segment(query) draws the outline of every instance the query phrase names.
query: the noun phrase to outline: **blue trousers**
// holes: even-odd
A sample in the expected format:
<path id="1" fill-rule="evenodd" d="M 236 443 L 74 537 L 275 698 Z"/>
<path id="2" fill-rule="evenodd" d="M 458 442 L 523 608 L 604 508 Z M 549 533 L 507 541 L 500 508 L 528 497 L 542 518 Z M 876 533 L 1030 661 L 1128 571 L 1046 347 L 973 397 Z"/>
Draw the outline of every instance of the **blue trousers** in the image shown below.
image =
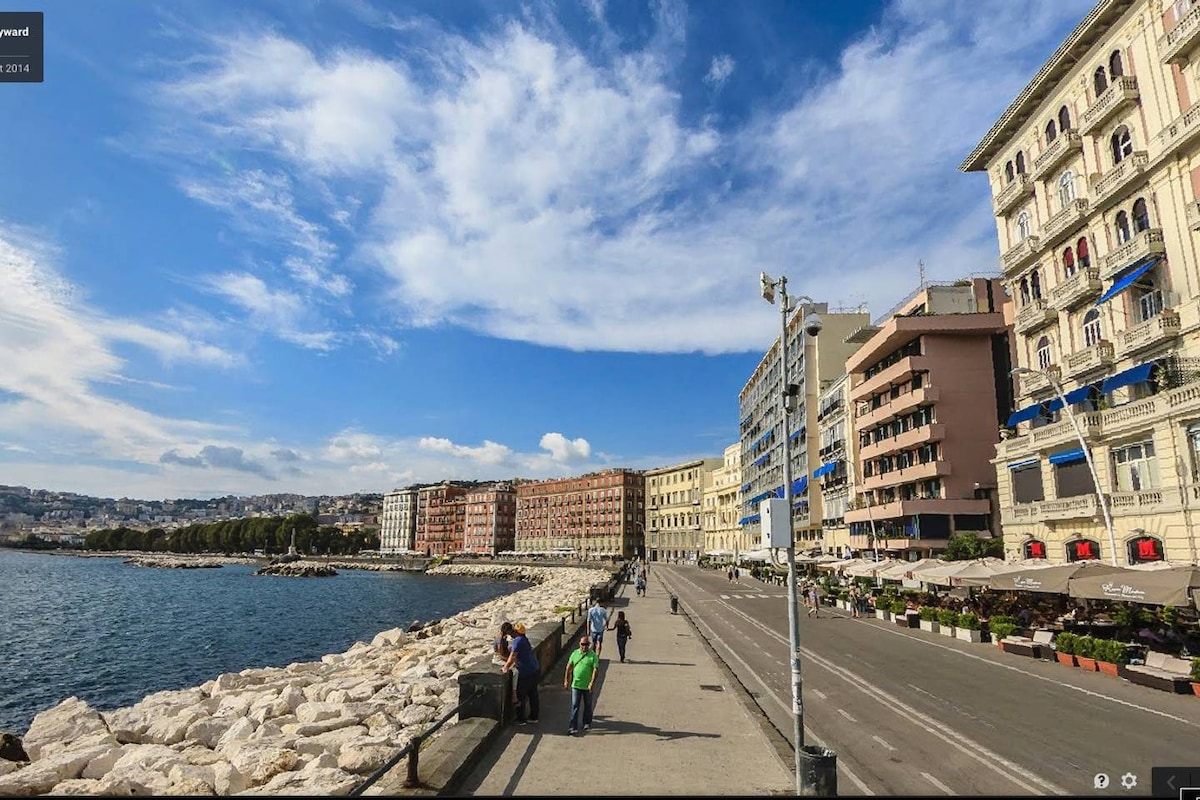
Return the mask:
<path id="1" fill-rule="evenodd" d="M 572 697 L 570 719 L 568 726 L 568 730 L 574 730 L 578 728 L 577 722 L 579 718 L 580 705 L 583 705 L 583 726 L 590 726 L 592 722 L 593 708 L 592 690 L 579 689 L 572 687 Z"/>

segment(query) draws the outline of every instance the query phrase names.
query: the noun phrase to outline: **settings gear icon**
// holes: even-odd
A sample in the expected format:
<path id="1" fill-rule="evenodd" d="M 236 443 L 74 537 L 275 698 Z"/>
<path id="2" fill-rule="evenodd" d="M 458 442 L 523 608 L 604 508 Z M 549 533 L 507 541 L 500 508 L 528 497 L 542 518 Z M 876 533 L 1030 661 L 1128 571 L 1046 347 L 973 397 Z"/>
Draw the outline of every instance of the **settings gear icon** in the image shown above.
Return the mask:
<path id="1" fill-rule="evenodd" d="M 1127 772 L 1121 778 L 1121 782 L 1124 789 L 1129 790 L 1136 788 L 1137 784 L 1137 777 L 1135 774 Z"/>

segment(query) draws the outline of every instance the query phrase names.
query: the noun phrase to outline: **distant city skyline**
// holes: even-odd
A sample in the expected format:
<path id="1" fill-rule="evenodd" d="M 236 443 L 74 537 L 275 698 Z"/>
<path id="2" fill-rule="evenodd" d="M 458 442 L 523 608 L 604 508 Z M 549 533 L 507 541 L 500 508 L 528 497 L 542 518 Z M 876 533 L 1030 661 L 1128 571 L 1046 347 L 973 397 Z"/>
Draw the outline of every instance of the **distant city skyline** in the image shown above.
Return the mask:
<path id="1" fill-rule="evenodd" d="M 1090 7 L 1091 2 L 872 2 L 839 4 L 634 2 L 523 3 L 339 0 L 305 5 L 266 0 L 233 9 L 197 0 L 158 5 L 133 0 L 119 5 L 65 4 L 45 11 L 45 83 L 3 86 L 0 111 L 21 123 L 0 129 L 6 164 L 0 203 L 0 482 L 112 497 L 205 497 L 265 493 L 380 493 L 418 481 L 563 477 L 611 467 L 646 469 L 717 456 L 738 437 L 738 393 L 773 338 L 778 318 L 758 297 L 758 270 L 789 275 L 791 289 L 837 306 L 884 311 L 916 286 L 922 259 L 932 281 L 994 270 L 998 253 L 987 180 L 958 173 L 958 162 Z"/>

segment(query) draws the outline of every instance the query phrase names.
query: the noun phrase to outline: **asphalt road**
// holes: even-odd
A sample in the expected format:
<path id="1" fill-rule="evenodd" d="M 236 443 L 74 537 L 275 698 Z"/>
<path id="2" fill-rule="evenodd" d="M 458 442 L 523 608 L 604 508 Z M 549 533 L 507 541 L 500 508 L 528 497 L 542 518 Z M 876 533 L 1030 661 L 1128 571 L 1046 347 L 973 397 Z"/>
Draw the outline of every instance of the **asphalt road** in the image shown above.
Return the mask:
<path id="1" fill-rule="evenodd" d="M 806 743 L 824 745 L 838 753 L 839 794 L 999 795 L 1030 794 L 1149 796 L 1152 766 L 1200 765 L 1200 698 L 1165 693 L 1104 675 L 1004 653 L 991 644 L 974 644 L 869 618 L 851 619 L 847 612 L 822 606 L 819 618 L 808 618 L 802 605 L 800 639 Z M 779 730 L 793 740 L 786 589 L 747 579 L 731 584 L 722 572 L 654 563 L 649 574 L 679 596 L 681 605 Z M 1103 791 L 1094 787 L 1095 774 L 1108 773 L 1111 785 Z M 1121 778 L 1128 773 L 1136 777 L 1136 788 L 1124 789 Z"/>

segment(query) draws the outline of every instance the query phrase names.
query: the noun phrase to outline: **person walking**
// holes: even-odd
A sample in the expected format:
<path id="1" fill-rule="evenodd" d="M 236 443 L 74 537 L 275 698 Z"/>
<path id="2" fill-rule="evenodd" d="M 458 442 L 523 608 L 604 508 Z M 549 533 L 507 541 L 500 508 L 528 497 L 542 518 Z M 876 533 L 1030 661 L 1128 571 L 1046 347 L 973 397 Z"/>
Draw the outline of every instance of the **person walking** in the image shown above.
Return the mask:
<path id="1" fill-rule="evenodd" d="M 860 604 L 861 600 L 857 585 L 851 585 L 848 594 L 849 604 L 851 608 L 852 618 L 858 618 L 861 616 L 860 611 Z"/>
<path id="2" fill-rule="evenodd" d="M 729 582 L 732 583 L 734 576 L 734 571 L 733 567 L 729 567 L 727 571 L 727 577 Z"/>
<path id="3" fill-rule="evenodd" d="M 505 621 L 501 626 L 498 636 L 493 641 L 494 653 L 498 663 L 502 665 L 506 663 L 511 653 L 512 647 L 511 643 L 515 633 L 511 622 Z M 512 700 L 515 707 L 516 704 L 516 687 L 519 676 L 519 669 L 513 668 L 512 673 L 512 678 L 510 682 Z"/>
<path id="4" fill-rule="evenodd" d="M 624 611 L 619 611 L 616 619 L 613 624 L 607 630 L 615 630 L 620 659 L 623 664 L 626 660 L 626 649 L 627 641 L 632 638 L 631 628 L 627 619 Z"/>
<path id="5" fill-rule="evenodd" d="M 646 580 L 644 572 L 638 575 L 635 586 L 636 586 L 636 594 L 644 597 L 646 594 Z"/>
<path id="6" fill-rule="evenodd" d="M 538 723 L 540 708 L 538 690 L 538 683 L 540 679 L 540 665 L 526 634 L 526 627 L 521 623 L 515 623 L 513 627 L 514 635 L 509 656 L 501 670 L 506 674 L 515 666 L 517 670 L 517 681 L 515 715 L 517 724 L 523 725 L 527 722 Z M 526 719 L 524 708 L 527 699 L 530 708 Z"/>
<path id="7" fill-rule="evenodd" d="M 808 612 L 809 616 L 814 616 L 819 617 L 819 599 L 817 589 L 815 585 L 810 585 L 806 593 L 807 601 L 809 608 Z"/>
<path id="8" fill-rule="evenodd" d="M 595 648 L 595 654 L 598 659 L 601 654 L 602 648 L 603 636 L 609 621 L 609 612 L 601 606 L 598 600 L 593 600 L 592 605 L 588 612 L 588 619 L 590 624 L 591 640 Z"/>
<path id="9" fill-rule="evenodd" d="M 570 715 L 568 726 L 568 735 L 575 735 L 578 731 L 577 726 L 581 704 L 583 712 L 582 728 L 585 732 L 591 729 L 593 710 L 593 697 L 592 692 L 599 661 L 598 656 L 590 647 L 591 641 L 587 638 L 581 638 L 578 648 L 569 658 L 564 677 L 564 688 L 570 688 L 572 697 Z"/>

